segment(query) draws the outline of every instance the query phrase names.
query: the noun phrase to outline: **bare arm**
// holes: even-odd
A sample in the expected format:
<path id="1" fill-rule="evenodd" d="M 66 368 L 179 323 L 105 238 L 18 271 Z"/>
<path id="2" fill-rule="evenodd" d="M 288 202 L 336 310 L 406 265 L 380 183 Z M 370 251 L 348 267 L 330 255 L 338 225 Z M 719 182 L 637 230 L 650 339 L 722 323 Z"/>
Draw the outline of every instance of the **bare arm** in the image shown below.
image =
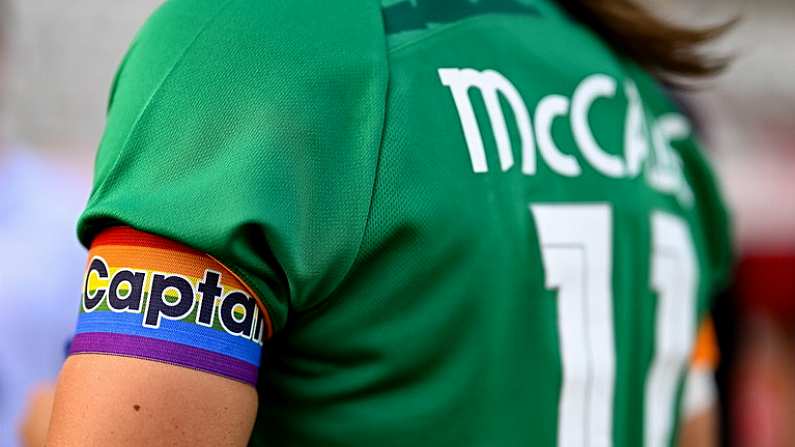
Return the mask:
<path id="1" fill-rule="evenodd" d="M 714 405 L 688 417 L 684 422 L 681 431 L 679 442 L 679 447 L 716 447 L 718 444 L 718 416 L 716 407 Z"/>
<path id="2" fill-rule="evenodd" d="M 20 424 L 19 431 L 19 436 L 22 446 L 27 447 L 41 447 L 46 445 L 46 438 L 52 411 L 54 392 L 54 384 L 45 383 L 38 386 L 27 398 L 27 405 Z"/>
<path id="3" fill-rule="evenodd" d="M 57 388 L 47 447 L 96 446 L 245 446 L 249 439 L 257 411 L 257 394 L 252 386 L 203 372 L 167 364 L 132 358 L 85 354 L 70 357 L 63 368 Z"/>

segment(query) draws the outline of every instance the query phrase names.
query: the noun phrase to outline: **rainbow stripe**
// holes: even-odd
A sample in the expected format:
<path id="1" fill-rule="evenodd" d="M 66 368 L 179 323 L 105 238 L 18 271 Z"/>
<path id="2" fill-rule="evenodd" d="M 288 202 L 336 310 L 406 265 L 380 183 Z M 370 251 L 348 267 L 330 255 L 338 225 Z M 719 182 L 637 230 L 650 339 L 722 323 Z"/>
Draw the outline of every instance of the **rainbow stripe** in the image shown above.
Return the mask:
<path id="1" fill-rule="evenodd" d="M 239 278 L 212 257 L 165 239 L 124 227 L 115 227 L 101 233 L 92 245 L 86 270 L 83 304 L 70 354 L 95 353 L 133 357 L 169 363 L 208 372 L 251 384 L 256 384 L 262 344 L 272 333 L 271 321 L 261 302 Z M 165 277 L 179 282 L 184 287 L 158 287 L 158 281 L 164 284 Z M 130 280 L 136 273 L 138 280 Z"/>

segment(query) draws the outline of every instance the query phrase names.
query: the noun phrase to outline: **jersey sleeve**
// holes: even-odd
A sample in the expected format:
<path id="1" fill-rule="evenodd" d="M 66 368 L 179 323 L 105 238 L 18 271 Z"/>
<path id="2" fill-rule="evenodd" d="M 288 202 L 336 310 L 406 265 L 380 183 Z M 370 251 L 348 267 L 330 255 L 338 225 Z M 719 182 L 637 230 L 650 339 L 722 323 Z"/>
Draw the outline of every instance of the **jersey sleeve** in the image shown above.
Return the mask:
<path id="1" fill-rule="evenodd" d="M 170 0 L 155 13 L 138 34 L 114 80 L 105 132 L 96 158 L 94 188 L 77 228 L 83 245 L 105 252 L 99 243 L 110 228 L 123 227 L 200 253 L 206 268 L 231 281 L 238 277 L 245 293 L 258 299 L 275 332 L 284 326 L 289 312 L 299 312 L 321 302 L 343 279 L 354 260 L 363 236 L 373 187 L 384 114 L 387 76 L 385 46 L 377 4 L 345 7 L 306 0 L 286 2 L 227 0 Z M 204 279 L 200 268 L 188 274 L 176 267 L 160 266 L 151 271 L 183 276 L 194 282 Z M 148 266 L 129 265 L 111 256 L 106 267 L 148 270 Z M 127 253 L 125 259 L 149 260 L 149 251 Z M 169 327 L 173 323 L 165 315 L 157 321 Z"/>

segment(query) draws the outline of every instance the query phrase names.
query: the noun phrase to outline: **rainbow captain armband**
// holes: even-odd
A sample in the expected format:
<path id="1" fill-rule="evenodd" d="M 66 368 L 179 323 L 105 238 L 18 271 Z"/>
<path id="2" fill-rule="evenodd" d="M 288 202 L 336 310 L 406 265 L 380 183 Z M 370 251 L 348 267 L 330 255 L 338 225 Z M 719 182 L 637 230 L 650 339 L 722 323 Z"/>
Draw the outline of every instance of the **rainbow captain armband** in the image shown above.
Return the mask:
<path id="1" fill-rule="evenodd" d="M 235 275 L 210 256 L 165 239 L 125 227 L 116 227 L 103 231 L 92 243 L 85 275 L 81 308 L 75 337 L 69 354 L 93 353 L 133 357 L 164 362 L 212 373 L 254 385 L 256 384 L 263 341 L 271 335 L 271 322 L 265 309 L 246 285 Z"/>

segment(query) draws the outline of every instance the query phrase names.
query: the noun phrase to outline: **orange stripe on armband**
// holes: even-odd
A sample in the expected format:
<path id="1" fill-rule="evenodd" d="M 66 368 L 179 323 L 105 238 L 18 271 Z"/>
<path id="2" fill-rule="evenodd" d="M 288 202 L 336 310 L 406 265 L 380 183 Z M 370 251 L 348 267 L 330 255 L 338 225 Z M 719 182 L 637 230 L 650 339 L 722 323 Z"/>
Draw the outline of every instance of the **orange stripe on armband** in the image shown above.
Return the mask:
<path id="1" fill-rule="evenodd" d="M 151 285 L 151 276 L 157 273 L 182 276 L 194 287 L 198 287 L 198 282 L 210 272 L 218 272 L 224 292 L 239 290 L 249 295 L 255 302 L 265 322 L 265 338 L 272 336 L 273 331 L 271 318 L 264 303 L 242 279 L 216 259 L 209 255 L 165 238 L 125 227 L 112 227 L 99 234 L 93 242 L 89 254 L 89 264 L 98 259 L 110 270 L 109 276 L 119 269 L 141 272 L 146 275 L 147 285 Z M 98 279 L 96 275 L 87 274 L 86 290 L 90 289 L 89 279 Z"/>
<path id="2" fill-rule="evenodd" d="M 719 351 L 713 323 L 711 319 L 706 319 L 701 325 L 698 332 L 696 341 L 691 359 L 691 363 L 693 367 L 706 368 L 712 369 L 716 368 L 719 360 Z"/>

